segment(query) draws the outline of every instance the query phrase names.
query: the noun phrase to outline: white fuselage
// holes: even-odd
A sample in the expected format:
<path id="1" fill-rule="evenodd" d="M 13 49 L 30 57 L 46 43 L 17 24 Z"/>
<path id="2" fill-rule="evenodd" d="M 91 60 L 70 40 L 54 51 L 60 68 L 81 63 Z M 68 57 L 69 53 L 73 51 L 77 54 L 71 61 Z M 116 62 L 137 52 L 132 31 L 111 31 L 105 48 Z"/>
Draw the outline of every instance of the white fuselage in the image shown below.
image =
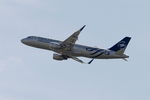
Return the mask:
<path id="1" fill-rule="evenodd" d="M 97 48 L 86 46 L 81 45 L 77 44 L 75 44 L 73 48 L 71 50 L 67 50 L 61 49 L 60 43 L 61 45 L 62 41 L 61 41 L 50 39 L 40 37 L 32 36 L 29 38 L 25 38 L 21 40 L 22 42 L 23 43 L 30 46 L 43 49 L 50 50 L 63 55 L 78 57 L 86 57 L 90 58 L 103 59 L 107 59 L 122 58 L 127 58 L 129 57 L 124 54 L 122 55 L 117 55 L 116 52 L 109 50 Z"/>

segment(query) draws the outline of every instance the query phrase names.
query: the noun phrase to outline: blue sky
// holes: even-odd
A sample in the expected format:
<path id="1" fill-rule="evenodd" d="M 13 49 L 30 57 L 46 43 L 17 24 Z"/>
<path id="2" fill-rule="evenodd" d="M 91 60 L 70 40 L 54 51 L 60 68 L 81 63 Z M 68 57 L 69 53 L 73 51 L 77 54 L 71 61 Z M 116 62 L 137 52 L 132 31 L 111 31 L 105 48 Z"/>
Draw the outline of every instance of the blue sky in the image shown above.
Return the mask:
<path id="1" fill-rule="evenodd" d="M 150 41 L 150 1 L 148 0 L 76 0 L 73 1 L 69 0 L 0 0 L 0 35 L 1 33 L 0 42 L 0 51 L 1 49 L 0 58 L 0 100 L 39 100 L 43 99 L 48 100 L 111 100 L 150 100 L 150 94 L 150 47 L 149 45 Z M 81 64 L 72 60 L 70 60 L 59 62 L 52 59 L 53 52 L 24 46 L 20 41 L 21 39 L 30 35 L 42 36 L 55 39 L 64 40 L 75 31 L 82 27 L 83 25 L 87 25 L 80 35 L 78 43 L 103 48 L 109 48 L 125 36 L 131 36 L 132 39 L 125 53 L 130 56 L 128 62 L 121 60 L 95 60 L 91 65 Z M 84 59 L 85 61 L 89 61 L 89 59 Z"/>

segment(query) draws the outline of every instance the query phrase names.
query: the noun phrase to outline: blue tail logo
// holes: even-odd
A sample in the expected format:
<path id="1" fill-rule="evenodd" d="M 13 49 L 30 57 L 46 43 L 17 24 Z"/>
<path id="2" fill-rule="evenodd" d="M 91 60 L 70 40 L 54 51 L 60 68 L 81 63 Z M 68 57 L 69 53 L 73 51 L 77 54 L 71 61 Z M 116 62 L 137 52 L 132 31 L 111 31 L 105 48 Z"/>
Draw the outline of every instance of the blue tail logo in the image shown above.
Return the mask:
<path id="1" fill-rule="evenodd" d="M 123 41 L 120 41 L 122 42 L 118 43 L 117 47 L 118 45 L 118 48 L 123 48 L 127 45 L 124 44 L 127 42 Z"/>
<path id="2" fill-rule="evenodd" d="M 116 52 L 122 49 L 126 49 L 127 46 L 131 38 L 132 37 L 126 37 L 124 38 L 116 44 L 110 48 L 108 49 Z"/>

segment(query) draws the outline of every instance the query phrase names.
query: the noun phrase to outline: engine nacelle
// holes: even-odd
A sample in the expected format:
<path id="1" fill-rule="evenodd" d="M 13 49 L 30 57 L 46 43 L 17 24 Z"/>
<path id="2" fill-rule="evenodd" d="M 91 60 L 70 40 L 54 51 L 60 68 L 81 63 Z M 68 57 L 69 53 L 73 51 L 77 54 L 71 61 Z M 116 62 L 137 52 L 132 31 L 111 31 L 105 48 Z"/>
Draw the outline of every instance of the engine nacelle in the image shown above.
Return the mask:
<path id="1" fill-rule="evenodd" d="M 53 59 L 56 60 L 67 60 L 67 57 L 62 56 L 64 55 L 57 54 L 53 54 Z"/>

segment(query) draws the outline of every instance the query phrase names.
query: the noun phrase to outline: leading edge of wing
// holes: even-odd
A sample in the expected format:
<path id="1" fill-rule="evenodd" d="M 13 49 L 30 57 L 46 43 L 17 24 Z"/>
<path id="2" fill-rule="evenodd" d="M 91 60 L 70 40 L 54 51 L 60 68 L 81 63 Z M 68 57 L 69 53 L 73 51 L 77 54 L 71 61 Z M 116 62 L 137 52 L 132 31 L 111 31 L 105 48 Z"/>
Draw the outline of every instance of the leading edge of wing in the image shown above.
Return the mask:
<path id="1" fill-rule="evenodd" d="M 75 32 L 69 37 L 60 44 L 62 45 L 64 49 L 69 50 L 71 50 L 75 44 L 75 43 L 77 40 L 80 33 L 84 28 L 86 26 L 85 24 L 82 28 Z"/>

